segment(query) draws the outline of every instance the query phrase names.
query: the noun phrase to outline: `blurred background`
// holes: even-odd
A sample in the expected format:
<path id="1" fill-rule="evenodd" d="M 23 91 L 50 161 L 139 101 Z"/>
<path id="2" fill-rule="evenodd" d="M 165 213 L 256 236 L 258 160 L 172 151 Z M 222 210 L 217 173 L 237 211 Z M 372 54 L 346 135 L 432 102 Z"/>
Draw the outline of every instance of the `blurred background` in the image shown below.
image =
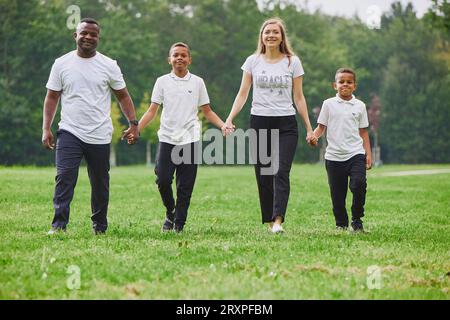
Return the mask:
<path id="1" fill-rule="evenodd" d="M 242 75 L 241 66 L 247 57 L 256 50 L 259 28 L 264 19 L 275 16 L 284 19 L 292 47 L 302 61 L 305 70 L 304 89 L 312 123 L 314 128 L 322 101 L 336 94 L 331 86 L 337 68 L 347 66 L 356 70 L 358 87 L 355 95 L 367 104 L 370 121 L 370 135 L 378 163 L 450 163 L 450 5 L 447 0 L 401 2 L 387 1 L 327 1 L 167 0 L 70 0 L 0 0 L 0 165 L 54 165 L 54 153 L 44 150 L 41 144 L 43 102 L 46 91 L 45 85 L 52 65 L 56 58 L 76 48 L 72 35 L 79 18 L 90 17 L 97 19 L 102 27 L 98 51 L 118 61 L 140 117 L 147 109 L 152 88 L 157 77 L 171 71 L 167 63 L 168 49 L 173 42 L 182 41 L 190 44 L 193 61 L 189 70 L 205 79 L 213 109 L 224 119 L 228 114 L 239 87 Z M 129 147 L 120 138 L 120 133 L 127 125 L 114 99 L 112 107 L 112 116 L 115 128 L 113 142 L 112 163 L 117 165 L 138 164 L 154 159 L 158 121 L 148 128 L 137 145 Z M 308 148 L 303 139 L 305 132 L 300 119 L 301 134 L 295 161 L 311 163 L 319 161 L 324 148 Z M 248 128 L 251 97 L 235 121 L 236 125 L 244 129 Z M 53 124 L 54 132 L 59 120 L 60 106 Z M 204 123 L 204 130 L 210 124 Z"/>

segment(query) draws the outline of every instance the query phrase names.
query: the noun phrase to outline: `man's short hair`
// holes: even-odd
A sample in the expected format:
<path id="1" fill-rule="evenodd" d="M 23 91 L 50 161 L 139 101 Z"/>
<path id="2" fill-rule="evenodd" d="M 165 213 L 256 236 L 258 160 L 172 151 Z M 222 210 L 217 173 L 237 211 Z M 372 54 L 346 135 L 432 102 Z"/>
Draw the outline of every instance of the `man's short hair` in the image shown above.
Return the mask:
<path id="1" fill-rule="evenodd" d="M 189 46 L 185 43 L 181 42 L 177 42 L 173 44 L 172 45 L 169 50 L 169 56 L 171 55 L 171 51 L 176 47 L 183 47 L 187 49 L 188 51 L 189 57 L 190 55 L 190 50 Z"/>
<path id="2" fill-rule="evenodd" d="M 95 19 L 87 17 L 88 18 L 85 18 L 81 19 L 77 26 L 77 30 L 81 23 L 83 23 L 96 24 L 100 30 L 100 26 L 99 24 Z"/>
<path id="3" fill-rule="evenodd" d="M 355 83 L 356 81 L 356 74 L 354 70 L 350 68 L 346 67 L 342 67 L 344 68 L 340 68 L 336 71 L 335 76 L 335 81 L 336 79 L 338 74 L 343 73 L 349 73 L 353 75 Z"/>

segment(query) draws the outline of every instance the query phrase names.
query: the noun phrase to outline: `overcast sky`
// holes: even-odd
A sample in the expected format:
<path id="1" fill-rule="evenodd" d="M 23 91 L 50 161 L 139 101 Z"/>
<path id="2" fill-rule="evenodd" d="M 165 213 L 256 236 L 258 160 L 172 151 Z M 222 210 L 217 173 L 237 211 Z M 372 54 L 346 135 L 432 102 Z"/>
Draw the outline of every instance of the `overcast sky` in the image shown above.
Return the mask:
<path id="1" fill-rule="evenodd" d="M 392 0 L 307 0 L 309 1 L 301 0 L 295 1 L 303 4 L 307 3 L 307 7 L 313 11 L 318 8 L 321 8 L 321 11 L 327 14 L 351 17 L 356 12 L 361 19 L 364 20 L 375 13 L 378 9 L 382 12 L 389 11 L 391 4 L 397 1 Z M 400 0 L 405 5 L 409 2 L 413 3 L 414 8 L 417 13 L 418 17 L 421 17 L 433 3 L 429 0 Z M 376 6 L 376 8 L 371 8 L 371 6 Z"/>

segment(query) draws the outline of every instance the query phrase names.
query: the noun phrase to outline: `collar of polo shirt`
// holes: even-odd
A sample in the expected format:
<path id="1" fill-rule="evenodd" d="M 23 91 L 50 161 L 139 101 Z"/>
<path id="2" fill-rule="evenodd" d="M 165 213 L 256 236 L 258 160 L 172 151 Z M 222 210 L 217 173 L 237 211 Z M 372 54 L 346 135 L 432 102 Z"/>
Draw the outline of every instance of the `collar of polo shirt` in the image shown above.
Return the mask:
<path id="1" fill-rule="evenodd" d="M 175 79 L 173 80 L 182 81 L 186 81 L 190 80 L 191 76 L 190 72 L 188 71 L 186 75 L 182 78 L 178 77 L 173 71 L 170 74 L 171 78 Z"/>
<path id="2" fill-rule="evenodd" d="M 352 95 L 352 99 L 350 100 L 345 100 L 340 97 L 339 94 L 336 94 L 337 100 L 340 103 L 348 103 L 354 105 L 356 102 L 355 98 L 356 99 L 354 95 Z"/>

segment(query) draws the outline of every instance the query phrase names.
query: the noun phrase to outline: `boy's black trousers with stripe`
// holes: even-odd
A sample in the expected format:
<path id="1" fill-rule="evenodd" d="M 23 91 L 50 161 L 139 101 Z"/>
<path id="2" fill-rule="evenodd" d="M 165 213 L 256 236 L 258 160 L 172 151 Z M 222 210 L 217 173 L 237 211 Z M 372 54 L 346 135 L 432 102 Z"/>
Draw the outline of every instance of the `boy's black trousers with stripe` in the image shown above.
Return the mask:
<path id="1" fill-rule="evenodd" d="M 172 212 L 175 208 L 175 214 L 174 225 L 183 227 L 187 219 L 189 205 L 195 182 L 197 173 L 196 152 L 198 152 L 198 143 L 194 142 L 183 146 L 177 154 L 181 157 L 187 156 L 183 152 L 190 149 L 190 154 L 187 161 L 177 164 L 172 160 L 172 150 L 177 146 L 164 142 L 159 142 L 156 159 L 155 172 L 157 177 L 156 181 L 163 203 L 166 208 L 167 212 Z M 172 184 L 174 173 L 176 176 L 176 185 L 177 197 L 175 202 L 172 189 Z"/>
<path id="2" fill-rule="evenodd" d="M 346 199 L 348 187 L 350 187 L 353 197 L 351 210 L 352 214 L 352 221 L 359 220 L 364 216 L 364 209 L 366 194 L 367 183 L 366 182 L 366 156 L 363 154 L 358 154 L 345 161 L 336 161 L 326 160 L 325 162 L 333 207 L 333 211 L 335 218 L 336 226 L 343 227 L 348 227 L 349 223 L 346 207 Z"/>

